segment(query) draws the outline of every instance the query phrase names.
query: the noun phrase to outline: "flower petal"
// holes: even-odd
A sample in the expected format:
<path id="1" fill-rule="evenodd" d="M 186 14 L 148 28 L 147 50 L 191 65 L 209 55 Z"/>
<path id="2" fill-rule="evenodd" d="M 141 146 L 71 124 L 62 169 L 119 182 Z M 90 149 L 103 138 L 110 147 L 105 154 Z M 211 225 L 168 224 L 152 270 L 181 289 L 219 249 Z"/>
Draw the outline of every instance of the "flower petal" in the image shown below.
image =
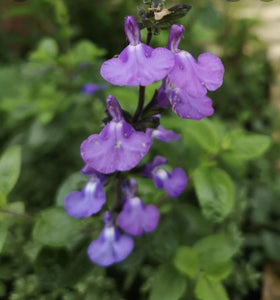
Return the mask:
<path id="1" fill-rule="evenodd" d="M 141 43 L 134 45 L 128 45 L 121 53 L 118 58 L 113 58 L 103 63 L 100 73 L 104 79 L 113 84 L 121 86 L 126 85 L 134 86 L 139 85 L 145 86 L 151 84 L 152 82 L 160 80 L 164 78 L 174 66 L 174 58 L 172 53 L 168 49 L 162 48 L 158 48 L 154 50 L 150 47 Z"/>
<path id="2" fill-rule="evenodd" d="M 153 137 L 163 142 L 166 142 L 178 140 L 181 136 L 180 134 L 176 134 L 174 131 L 170 130 L 166 130 L 163 126 L 159 125 L 157 129 L 153 130 L 152 137 Z"/>
<path id="3" fill-rule="evenodd" d="M 176 168 L 171 172 L 169 177 L 168 179 L 164 181 L 164 188 L 167 194 L 172 197 L 178 197 L 183 191 L 186 188 L 187 184 L 187 178 L 185 173 L 183 169 L 179 168 Z"/>
<path id="4" fill-rule="evenodd" d="M 65 209 L 69 215 L 78 218 L 83 218 L 88 217 L 100 211 L 102 207 L 106 200 L 105 194 L 102 185 L 98 182 L 92 182 L 90 181 L 85 187 L 82 192 L 75 191 L 66 196 L 64 203 Z"/>
<path id="5" fill-rule="evenodd" d="M 204 53 L 198 56 L 198 64 L 197 73 L 200 79 L 206 87 L 208 90 L 213 91 L 219 88 L 222 84 L 223 83 L 224 67 L 220 59 L 215 55 L 211 53 Z"/>
<path id="6" fill-rule="evenodd" d="M 117 221 L 120 228 L 126 232 L 132 235 L 138 236 L 146 232 L 147 233 L 153 231 L 157 226 L 159 219 L 159 214 L 158 210 L 154 205 L 150 205 L 146 206 L 141 199 L 137 197 L 132 197 L 134 198 L 127 199 L 122 211 L 119 215 Z"/>
<path id="7" fill-rule="evenodd" d="M 178 116 L 184 119 L 200 120 L 207 116 L 213 115 L 214 111 L 212 105 L 212 100 L 208 97 L 204 95 L 197 97 L 192 96 L 188 94 L 186 90 L 178 89 L 180 88 L 176 88 L 170 91 L 169 95 L 173 110 Z"/>
<path id="8" fill-rule="evenodd" d="M 189 95 L 196 97 L 198 97 L 206 95 L 208 89 L 213 91 L 222 85 L 223 80 L 224 68 L 222 63 L 220 59 L 216 56 L 214 54 L 208 53 L 201 54 L 198 59 L 198 62 L 193 58 L 191 54 L 185 51 L 181 51 L 177 53 L 174 53 L 175 59 L 175 66 L 169 74 L 169 78 L 172 84 L 188 92 Z"/>
<path id="9" fill-rule="evenodd" d="M 119 122 L 111 122 L 105 126 L 100 135 L 93 135 L 83 142 L 81 146 L 81 155 L 86 164 L 87 164 L 98 171 L 105 174 L 111 173 L 117 170 L 120 171 L 124 171 L 129 170 L 136 166 L 147 152 L 148 152 L 151 145 L 151 139 L 146 133 L 135 131 L 131 125 L 130 125 L 123 120 Z"/>
<path id="10" fill-rule="evenodd" d="M 90 259 L 95 263 L 101 266 L 106 267 L 113 264 L 121 261 L 125 259 L 131 252 L 133 250 L 134 244 L 133 240 L 128 236 L 124 235 L 120 235 L 120 233 L 113 227 L 106 228 L 100 233 L 98 240 L 94 241 L 89 245 L 87 253 Z M 108 240 L 106 237 L 106 232 L 109 228 L 109 230 L 114 230 L 114 236 L 112 240 Z"/>

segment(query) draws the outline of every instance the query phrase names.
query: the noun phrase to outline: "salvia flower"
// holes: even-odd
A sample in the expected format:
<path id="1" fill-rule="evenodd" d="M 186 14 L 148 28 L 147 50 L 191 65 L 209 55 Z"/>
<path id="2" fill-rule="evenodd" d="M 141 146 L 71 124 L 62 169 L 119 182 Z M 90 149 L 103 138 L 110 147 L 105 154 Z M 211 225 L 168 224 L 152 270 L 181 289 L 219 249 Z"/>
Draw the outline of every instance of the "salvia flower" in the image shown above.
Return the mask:
<path id="1" fill-rule="evenodd" d="M 183 192 L 187 185 L 187 178 L 185 173 L 182 168 L 176 168 L 170 172 L 169 172 L 159 166 L 166 164 L 166 159 L 160 156 L 156 156 L 151 164 L 147 164 L 144 171 L 145 176 L 153 179 L 155 185 L 157 189 L 164 189 L 169 196 L 173 197 L 177 197 Z"/>
<path id="2" fill-rule="evenodd" d="M 162 92 L 158 94 L 157 106 L 161 106 L 166 107 L 166 105 L 164 101 L 168 100 L 174 112 L 180 117 L 184 119 L 200 120 L 207 116 L 211 116 L 214 112 L 212 105 L 212 100 L 205 95 L 199 96 L 197 97 L 189 95 L 187 90 L 172 86 L 168 77 L 163 80 L 163 84 L 164 88 L 160 87 L 159 92 L 162 88 Z"/>
<path id="3" fill-rule="evenodd" d="M 175 59 L 175 64 L 168 76 L 172 85 L 184 90 L 191 96 L 196 97 L 205 96 L 208 90 L 213 91 L 220 87 L 223 81 L 224 68 L 220 59 L 212 53 L 204 53 L 199 56 L 197 62 L 189 52 L 181 50 L 178 47 L 184 31 L 184 27 L 181 25 L 173 24 L 170 30 L 167 48 L 171 50 Z"/>
<path id="4" fill-rule="evenodd" d="M 121 234 L 113 224 L 113 218 L 110 212 L 106 211 L 104 215 L 105 226 L 98 238 L 89 245 L 87 253 L 91 261 L 101 266 L 106 267 L 119 262 L 125 260 L 132 251 L 134 247 L 134 242 L 132 238 L 125 234 Z"/>
<path id="5" fill-rule="evenodd" d="M 170 72 L 174 65 L 174 56 L 168 49 L 162 48 L 158 48 L 154 49 L 149 46 L 141 43 L 140 37 L 141 39 L 139 27 L 135 19 L 131 16 L 127 16 L 125 19 L 125 31 L 129 44 L 120 54 L 117 58 L 113 58 L 103 63 L 100 73 L 104 79 L 113 84 L 121 86 L 126 85 L 133 86 L 138 85 L 145 86 L 162 79 Z"/>
<path id="6" fill-rule="evenodd" d="M 76 191 L 72 192 L 65 197 L 64 203 L 65 209 L 70 216 L 77 218 L 85 218 L 90 216 L 99 212 L 106 200 L 105 193 L 102 185 L 99 178 L 91 172 L 91 178 L 82 190 L 81 192 Z"/>
<path id="7" fill-rule="evenodd" d="M 136 131 L 133 127 L 124 120 L 120 106 L 115 97 L 111 95 L 106 99 L 108 113 L 111 115 L 112 119 L 103 129 L 100 134 L 96 134 L 92 135 L 81 144 L 81 156 L 87 165 L 101 173 L 108 174 L 117 171 L 124 171 L 129 170 L 136 166 L 143 157 L 149 150 L 152 141 L 150 136 L 145 133 Z"/>
<path id="8" fill-rule="evenodd" d="M 159 219 L 160 215 L 158 210 L 155 205 L 145 205 L 143 201 L 138 197 L 134 195 L 136 189 L 135 180 L 130 180 L 131 188 L 127 188 L 126 184 L 126 191 L 129 191 L 129 193 L 126 193 L 125 202 L 122 210 L 119 215 L 117 219 L 117 223 L 120 228 L 127 233 L 132 234 L 130 235 L 138 236 L 144 233 L 148 233 L 154 231 L 158 224 Z"/>

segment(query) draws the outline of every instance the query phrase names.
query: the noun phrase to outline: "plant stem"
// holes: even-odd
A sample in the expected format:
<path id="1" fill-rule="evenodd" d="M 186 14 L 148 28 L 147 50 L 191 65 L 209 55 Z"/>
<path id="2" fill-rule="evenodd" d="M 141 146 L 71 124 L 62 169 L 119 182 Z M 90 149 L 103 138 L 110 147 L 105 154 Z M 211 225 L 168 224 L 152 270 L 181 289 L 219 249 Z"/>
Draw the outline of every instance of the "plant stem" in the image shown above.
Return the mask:
<path id="1" fill-rule="evenodd" d="M 27 220 L 31 220 L 29 221 L 33 220 L 33 217 L 29 215 L 25 214 L 19 213 L 12 211 L 4 209 L 0 209 L 0 213 L 3 213 L 12 215 L 23 218 Z"/>
<path id="2" fill-rule="evenodd" d="M 145 86 L 141 86 L 140 84 L 139 89 L 139 93 L 138 104 L 137 108 L 133 117 L 133 121 L 134 123 L 137 122 L 142 113 L 144 105 L 145 97 Z M 151 42 L 152 38 L 152 32 L 151 28 L 147 28 L 147 33 L 146 44 L 149 46 Z"/>

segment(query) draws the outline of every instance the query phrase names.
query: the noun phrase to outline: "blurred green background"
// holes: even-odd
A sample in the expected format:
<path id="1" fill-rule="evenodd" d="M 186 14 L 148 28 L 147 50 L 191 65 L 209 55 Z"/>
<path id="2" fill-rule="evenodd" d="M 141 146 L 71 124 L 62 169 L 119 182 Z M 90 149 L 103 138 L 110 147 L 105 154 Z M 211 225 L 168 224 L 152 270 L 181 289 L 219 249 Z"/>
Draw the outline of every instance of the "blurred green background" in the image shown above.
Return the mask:
<path id="1" fill-rule="evenodd" d="M 100 216 L 84 220 L 76 220 L 67 216 L 62 206 L 65 194 L 82 188 L 85 180 L 78 171 L 84 166 L 79 151 L 81 142 L 91 134 L 100 132 L 105 114 L 105 99 L 108 94 L 116 95 L 123 108 L 133 113 L 137 102 L 137 88 L 111 86 L 92 95 L 81 94 L 81 87 L 88 82 L 105 84 L 98 72 L 103 61 L 119 53 L 127 44 L 123 29 L 123 19 L 128 14 L 137 17 L 137 5 L 145 7 L 142 1 L 122 0 L 28 0 L 28 1 L 0 1 L 0 229 L 0 299 L 22 300 L 131 299 L 173 300 L 180 299 L 224 300 L 279 299 L 280 280 L 278 276 L 280 269 L 280 146 L 279 93 L 279 49 L 269 34 L 276 31 L 279 20 L 267 25 L 267 8 L 272 13 L 280 8 L 275 2 L 247 1 L 232 2 L 223 0 L 187 1 L 193 8 L 180 22 L 186 29 L 180 48 L 189 51 L 196 57 L 207 50 L 221 57 L 226 70 L 223 85 L 218 91 L 209 93 L 216 111 L 212 117 L 200 122 L 182 120 L 170 111 L 161 119 L 164 126 L 182 134 L 182 139 L 166 145 L 155 141 L 151 152 L 143 161 L 151 161 L 154 155 L 167 156 L 170 167 L 184 167 L 189 177 L 189 187 L 178 199 L 168 199 L 162 191 L 157 191 L 150 180 L 139 178 L 139 193 L 145 202 L 157 204 L 161 211 L 160 225 L 154 233 L 135 239 L 135 250 L 126 261 L 105 270 L 90 263 L 86 255 L 86 249 L 91 240 L 96 239 L 102 227 Z M 152 41 L 152 47 L 167 45 L 168 30 L 163 30 Z M 147 87 L 146 100 L 150 99 L 160 82 Z M 106 191 L 109 206 L 114 198 L 114 190 L 109 186 Z M 166 1 L 167 8 L 176 5 L 179 1 Z M 269 298 L 269 294 L 279 298 Z"/>

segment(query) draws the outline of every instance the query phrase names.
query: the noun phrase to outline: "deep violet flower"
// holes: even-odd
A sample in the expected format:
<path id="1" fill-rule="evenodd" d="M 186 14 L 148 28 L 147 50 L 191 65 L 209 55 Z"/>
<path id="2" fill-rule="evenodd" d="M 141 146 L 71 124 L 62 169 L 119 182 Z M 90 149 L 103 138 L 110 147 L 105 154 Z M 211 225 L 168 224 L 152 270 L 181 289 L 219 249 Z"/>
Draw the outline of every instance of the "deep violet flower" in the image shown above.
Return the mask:
<path id="1" fill-rule="evenodd" d="M 98 238 L 89 245 L 87 253 L 91 261 L 101 266 L 106 267 L 124 260 L 132 252 L 134 245 L 133 239 L 125 234 L 121 234 L 116 228 L 113 224 L 113 218 L 110 212 L 105 212 L 104 217 L 105 226 Z"/>
<path id="2" fill-rule="evenodd" d="M 90 179 L 81 192 L 76 191 L 72 192 L 65 197 L 64 203 L 65 209 L 70 216 L 77 218 L 85 218 L 90 216 L 99 212 L 106 200 L 105 193 L 102 185 L 99 178 L 96 175 L 92 174 Z"/>
<path id="3" fill-rule="evenodd" d="M 205 96 L 208 90 L 213 91 L 220 87 L 223 81 L 224 68 L 220 59 L 215 55 L 211 53 L 204 53 L 199 56 L 197 62 L 189 52 L 178 49 L 184 31 L 184 27 L 181 25 L 173 24 L 170 30 L 167 48 L 171 50 L 174 55 L 175 61 L 174 67 L 168 75 L 171 84 L 187 92 L 191 96 L 196 97 Z"/>
<path id="4" fill-rule="evenodd" d="M 81 156 L 87 165 L 101 173 L 108 174 L 117 171 L 124 171 L 129 170 L 136 166 L 143 157 L 149 150 L 152 140 L 148 134 L 141 132 L 135 131 L 133 127 L 124 120 L 120 106 L 115 97 L 109 95 L 106 101 L 108 113 L 111 115 L 112 119 L 104 128 L 101 133 L 92 135 L 81 144 Z"/>
<path id="5" fill-rule="evenodd" d="M 102 84 L 87 83 L 81 88 L 81 92 L 85 95 L 92 95 L 96 93 L 98 91 L 106 88 L 107 86 L 108 85 Z"/>
<path id="6" fill-rule="evenodd" d="M 166 163 L 166 159 L 160 156 L 156 156 L 151 164 L 147 164 L 144 171 L 145 176 L 153 179 L 155 185 L 157 189 L 164 189 L 169 196 L 174 197 L 178 197 L 183 191 L 187 185 L 187 178 L 185 173 L 182 168 L 176 168 L 170 172 L 169 172 L 162 168 L 160 166 Z"/>
<path id="7" fill-rule="evenodd" d="M 159 219 L 160 215 L 158 210 L 155 205 L 145 205 L 143 201 L 138 197 L 128 197 L 125 202 L 124 206 L 117 219 L 117 223 L 122 230 L 132 235 L 138 236 L 144 233 L 148 233 L 154 231 L 158 224 Z"/>
<path id="8" fill-rule="evenodd" d="M 141 39 L 139 27 L 135 19 L 131 16 L 127 16 L 125 19 L 125 31 L 129 44 L 120 54 L 117 58 L 113 58 L 106 61 L 102 65 L 100 73 L 104 79 L 113 84 L 121 86 L 126 85 L 134 86 L 137 85 L 145 86 L 162 79 L 170 72 L 174 65 L 174 55 L 167 48 L 158 48 L 154 49 L 142 43 L 141 42 L 140 37 Z"/>

